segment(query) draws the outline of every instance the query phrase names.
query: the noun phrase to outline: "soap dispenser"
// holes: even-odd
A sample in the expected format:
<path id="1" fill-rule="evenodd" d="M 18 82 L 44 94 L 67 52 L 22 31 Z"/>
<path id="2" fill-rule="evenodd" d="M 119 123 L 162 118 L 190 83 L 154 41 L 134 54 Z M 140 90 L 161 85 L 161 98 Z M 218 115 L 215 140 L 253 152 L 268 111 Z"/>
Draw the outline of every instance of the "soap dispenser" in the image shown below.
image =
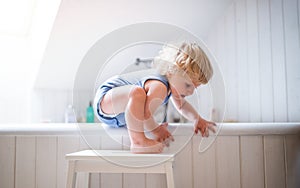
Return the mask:
<path id="1" fill-rule="evenodd" d="M 89 123 L 94 123 L 94 113 L 92 105 L 92 103 L 90 100 L 89 105 L 89 106 L 86 111 L 86 122 Z"/>

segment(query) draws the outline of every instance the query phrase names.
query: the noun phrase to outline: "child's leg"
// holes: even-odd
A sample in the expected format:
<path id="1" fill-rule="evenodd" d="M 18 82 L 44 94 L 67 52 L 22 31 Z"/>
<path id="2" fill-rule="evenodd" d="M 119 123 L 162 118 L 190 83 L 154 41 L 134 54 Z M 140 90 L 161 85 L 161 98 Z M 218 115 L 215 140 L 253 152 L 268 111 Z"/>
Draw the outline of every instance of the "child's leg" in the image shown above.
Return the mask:
<path id="1" fill-rule="evenodd" d="M 144 128 L 143 124 L 145 119 L 145 115 L 144 110 L 145 110 L 146 94 L 143 88 L 137 86 L 130 85 L 124 86 L 114 88 L 109 91 L 103 98 L 101 102 L 101 108 L 104 113 L 111 114 L 117 114 L 125 112 L 125 116 L 128 129 L 131 141 L 131 150 L 136 153 L 157 153 L 162 152 L 163 146 L 162 144 L 156 141 L 146 138 L 144 132 Z"/>

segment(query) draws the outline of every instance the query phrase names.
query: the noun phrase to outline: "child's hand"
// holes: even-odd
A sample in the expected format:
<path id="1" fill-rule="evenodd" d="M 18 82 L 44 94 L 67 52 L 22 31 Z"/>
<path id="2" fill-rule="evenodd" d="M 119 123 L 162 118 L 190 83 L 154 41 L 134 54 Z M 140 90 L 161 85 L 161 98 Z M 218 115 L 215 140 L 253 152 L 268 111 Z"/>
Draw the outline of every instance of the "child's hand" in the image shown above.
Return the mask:
<path id="1" fill-rule="evenodd" d="M 194 131 L 197 135 L 198 131 L 199 130 L 200 130 L 202 137 L 208 137 L 209 135 L 209 130 L 210 130 L 214 133 L 216 132 L 215 128 L 216 124 L 214 122 L 206 121 L 205 119 L 199 118 L 198 117 L 198 121 L 195 123 L 194 127 Z"/>
<path id="2" fill-rule="evenodd" d="M 165 123 L 163 123 L 151 132 L 156 136 L 156 140 L 160 142 L 163 142 L 167 145 L 165 146 L 169 146 L 169 140 L 174 141 L 174 139 L 170 132 L 169 132 L 167 128 L 168 124 L 166 121 Z"/>

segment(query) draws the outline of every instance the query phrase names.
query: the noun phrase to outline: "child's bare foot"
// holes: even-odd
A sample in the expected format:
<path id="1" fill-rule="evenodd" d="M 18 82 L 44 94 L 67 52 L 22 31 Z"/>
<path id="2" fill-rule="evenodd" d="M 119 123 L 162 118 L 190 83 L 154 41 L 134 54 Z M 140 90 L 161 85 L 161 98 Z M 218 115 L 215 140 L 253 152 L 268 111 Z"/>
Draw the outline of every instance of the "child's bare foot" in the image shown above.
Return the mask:
<path id="1" fill-rule="evenodd" d="M 161 153 L 163 151 L 164 145 L 161 143 L 157 141 L 146 138 L 142 141 L 133 143 L 132 141 L 131 146 L 131 148 L 130 149 L 132 153 L 141 153 L 139 154 L 145 153 L 143 154 L 150 153 Z"/>

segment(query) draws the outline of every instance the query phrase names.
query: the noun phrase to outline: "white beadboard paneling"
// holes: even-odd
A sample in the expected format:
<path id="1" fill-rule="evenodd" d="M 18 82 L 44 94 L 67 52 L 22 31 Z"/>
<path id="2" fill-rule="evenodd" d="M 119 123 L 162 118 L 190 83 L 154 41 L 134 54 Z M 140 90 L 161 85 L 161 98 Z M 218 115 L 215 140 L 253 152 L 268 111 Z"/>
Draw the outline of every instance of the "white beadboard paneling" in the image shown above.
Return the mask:
<path id="1" fill-rule="evenodd" d="M 101 149 L 101 135 L 86 135 L 85 134 L 83 138 L 81 134 L 80 147 L 82 149 L 95 149 L 93 150 Z M 98 173 L 91 173 L 90 176 L 89 183 L 89 187 L 91 188 L 96 187 L 100 187 L 101 179 L 100 174 Z"/>
<path id="2" fill-rule="evenodd" d="M 249 99 L 248 78 L 248 67 L 251 65 L 248 65 L 247 56 L 247 38 L 246 33 L 247 35 L 246 13 L 246 1 L 244 0 L 238 0 L 240 1 L 236 1 L 236 40 L 236 54 L 238 74 L 237 76 L 238 84 L 238 120 L 244 122 L 250 121 L 249 120 Z M 228 87 L 227 90 L 229 89 Z"/>
<path id="3" fill-rule="evenodd" d="M 300 4 L 299 0 L 298 1 L 297 5 L 298 3 L 298 27 L 299 37 L 300 35 L 300 13 L 299 15 L 300 8 Z M 299 47 L 300 45 L 300 37 L 298 38 L 299 40 Z"/>
<path id="4" fill-rule="evenodd" d="M 16 162 L 15 183 L 15 187 L 18 188 L 31 188 L 36 186 L 36 138 L 33 136 L 18 136 L 16 139 Z"/>
<path id="5" fill-rule="evenodd" d="M 39 123 L 42 116 L 42 111 L 41 107 L 42 103 L 42 99 L 40 95 L 39 95 L 37 90 L 32 90 L 31 95 L 31 107 L 30 105 L 31 121 L 33 123 Z"/>
<path id="6" fill-rule="evenodd" d="M 260 89 L 261 99 L 260 105 L 261 111 L 261 118 L 262 122 L 274 122 L 273 110 L 274 106 L 273 105 L 273 83 L 272 79 L 273 79 L 271 49 L 271 38 L 270 15 L 270 9 L 269 0 L 259 0 L 257 5 L 258 9 L 258 25 L 259 47 L 259 52 L 260 76 L 261 74 L 260 81 L 261 85 Z"/>
<path id="7" fill-rule="evenodd" d="M 263 188 L 264 186 L 264 158 L 263 153 L 264 155 L 263 144 L 263 140 L 262 136 L 241 136 L 240 139 L 240 144 L 241 152 L 240 150 L 241 166 L 241 186 L 244 188 Z"/>
<path id="8" fill-rule="evenodd" d="M 68 164 L 66 159 L 65 161 L 65 155 L 68 153 L 74 152 L 79 150 L 80 145 L 80 141 L 79 136 L 58 136 L 57 139 L 57 183 L 57 188 L 64 188 L 66 185 L 67 170 Z"/>
<path id="9" fill-rule="evenodd" d="M 247 25 L 246 24 L 247 30 L 247 57 L 249 68 L 248 66 L 249 76 L 249 80 L 248 84 L 249 90 L 249 117 L 251 122 L 260 122 L 261 120 L 261 113 L 260 104 L 261 100 L 260 95 L 260 76 L 259 72 L 260 68 L 259 61 L 259 53 L 258 48 L 259 50 L 258 39 L 258 34 L 257 11 L 257 1 L 249 0 L 247 0 L 246 2 L 247 10 L 246 8 L 247 15 L 246 19 Z"/>
<path id="10" fill-rule="evenodd" d="M 73 102 L 75 110 L 78 119 L 79 118 L 86 118 L 86 110 L 89 105 L 89 101 L 93 101 L 93 95 L 91 91 L 83 90 L 74 90 L 73 93 Z M 93 89 L 92 87 L 91 90 Z"/>
<path id="11" fill-rule="evenodd" d="M 300 7 L 300 1 L 299 0 L 297 1 L 298 7 L 298 27 L 299 37 L 300 35 L 300 13 L 299 15 Z M 299 40 L 299 47 L 300 45 L 300 37 L 298 38 Z"/>
<path id="12" fill-rule="evenodd" d="M 58 91 L 58 95 L 57 93 L 54 103 L 56 103 L 55 110 L 56 110 L 55 119 L 54 121 L 57 122 L 65 122 L 65 111 L 68 105 L 71 104 L 71 94 L 70 96 L 71 91 L 65 90 L 61 91 Z"/>
<path id="13" fill-rule="evenodd" d="M 216 61 L 215 64 L 212 64 L 214 72 L 214 75 L 208 84 L 210 85 L 206 86 L 209 88 L 209 93 L 203 93 L 201 86 L 197 91 L 200 97 L 199 98 L 200 105 L 199 110 L 199 114 L 202 116 L 205 111 L 209 110 L 209 116 L 206 117 L 209 117 L 212 121 L 212 118 L 215 118 L 214 121 L 220 121 L 220 115 L 219 115 L 221 110 L 220 107 L 222 105 L 220 105 L 218 93 L 210 93 L 212 92 L 219 91 L 220 87 L 218 87 L 215 81 L 218 78 L 222 78 L 221 73 L 215 70 L 219 69 L 220 63 L 217 57 L 216 56 L 217 46 L 216 42 L 217 40 L 215 36 L 216 36 L 217 30 L 213 30 L 212 33 L 215 33 L 210 35 L 209 35 L 207 39 L 204 42 L 208 45 L 207 47 L 210 51 L 211 55 L 215 58 Z M 211 102 L 212 102 L 211 107 L 214 108 L 217 113 L 217 117 L 212 117 L 212 109 L 209 109 L 209 105 L 207 99 L 207 94 L 209 94 L 209 96 L 213 97 Z M 219 75 L 216 74 L 221 74 Z M 224 102 L 226 101 L 221 101 Z"/>
<path id="14" fill-rule="evenodd" d="M 130 150 L 130 146 L 131 144 L 129 135 L 123 135 L 122 138 L 122 146 L 123 150 Z"/>
<path id="15" fill-rule="evenodd" d="M 285 48 L 283 23 L 282 0 L 270 0 L 270 12 L 271 28 L 272 50 L 273 74 L 273 78 L 274 108 L 274 122 L 283 122 L 287 121 L 287 98 L 286 77 L 285 54 Z"/>
<path id="16" fill-rule="evenodd" d="M 226 66 L 225 53 L 224 49 L 226 48 L 225 45 L 225 37 L 224 18 L 220 18 L 219 23 L 216 28 L 217 32 L 215 37 L 217 38 L 216 44 L 216 54 L 215 54 L 218 60 L 220 70 L 222 73 L 223 78 L 225 87 L 225 88 L 229 87 L 227 85 L 228 80 L 229 81 L 227 76 L 228 74 L 226 71 Z M 227 88 L 225 91 L 225 102 L 226 106 L 225 107 L 225 111 L 229 110 L 228 109 L 227 102 L 228 104 L 227 97 L 228 93 Z M 227 114 L 226 112 L 224 118 L 224 119 L 228 119 Z M 223 119 L 220 119 L 220 121 L 223 121 Z M 217 108 L 221 108 L 221 106 Z M 221 95 L 220 98 L 222 98 Z"/>
<path id="17" fill-rule="evenodd" d="M 86 188 L 94 186 L 99 187 L 100 185 L 100 174 L 95 174 L 79 172 L 77 175 L 76 182 L 76 187 L 79 188 Z M 100 136 L 88 135 L 81 135 L 80 138 L 80 145 L 79 149 L 82 150 L 95 150 L 100 149 Z"/>
<path id="18" fill-rule="evenodd" d="M 285 157 L 284 140 L 282 136 L 264 136 L 264 142 L 265 172 L 265 185 L 266 187 L 279 188 L 284 188 L 286 184 L 285 173 Z"/>
<path id="19" fill-rule="evenodd" d="M 14 185 L 15 179 L 15 136 L 0 136 L 0 183 L 0 187 L 10 188 L 14 188 L 16 186 Z"/>
<path id="20" fill-rule="evenodd" d="M 146 188 L 163 188 L 167 187 L 166 176 L 165 174 L 146 174 Z"/>
<path id="21" fill-rule="evenodd" d="M 56 137 L 44 136 L 40 136 L 36 137 L 36 188 L 52 188 L 56 187 L 56 180 L 57 164 L 56 166 L 57 160 L 57 141 Z"/>
<path id="22" fill-rule="evenodd" d="M 216 47 L 215 54 L 216 58 L 220 61 L 218 61 L 221 71 L 225 74 L 224 70 L 225 70 L 224 63 L 225 65 L 224 56 L 225 58 L 224 47 L 225 47 L 224 40 L 224 32 L 225 34 L 224 25 L 224 18 L 222 17 L 221 16 L 217 23 L 215 27 L 216 32 L 214 36 L 216 39 Z M 223 76 L 225 76 L 224 74 Z"/>
<path id="23" fill-rule="evenodd" d="M 299 180 L 300 174 L 300 136 L 298 135 L 288 135 L 286 136 L 285 137 L 285 145 L 286 151 L 285 149 L 286 155 L 285 154 L 286 158 L 286 182 L 287 188 L 289 188 L 300 187 L 300 178 Z"/>
<path id="24" fill-rule="evenodd" d="M 212 144 L 209 149 L 208 149 L 204 152 L 199 153 L 199 145 L 202 138 L 199 136 L 195 136 L 193 139 L 193 174 L 194 188 L 202 187 L 209 188 L 214 188 L 218 185 L 215 184 L 217 183 L 216 178 L 216 149 L 215 144 Z"/>
<path id="25" fill-rule="evenodd" d="M 183 145 L 183 143 L 186 143 L 185 147 L 180 150 L 179 153 L 176 153 L 175 160 L 173 164 L 174 178 L 175 183 L 176 187 L 193 187 L 192 162 L 192 142 L 190 139 L 187 143 L 185 142 L 189 139 L 185 136 L 176 136 L 175 138 L 174 136 L 175 142 L 170 143 L 172 148 L 172 145 L 179 144 Z M 175 151 L 171 148 L 170 149 L 170 151 Z M 183 172 L 182 174 L 183 170 L 184 168 L 184 174 Z"/>
<path id="26" fill-rule="evenodd" d="M 300 89 L 299 85 L 300 81 L 300 58 L 299 29 L 300 29 L 298 24 L 299 20 L 298 21 L 299 10 L 297 6 L 297 0 L 284 0 L 283 3 L 284 30 L 285 47 L 286 73 L 287 93 L 288 121 L 300 121 Z"/>
<path id="27" fill-rule="evenodd" d="M 44 99 L 44 103 L 42 107 L 44 108 L 44 112 L 43 116 L 45 119 L 49 119 L 50 121 L 55 123 L 57 121 L 55 121 L 57 109 L 57 107 L 56 109 L 57 103 L 53 101 L 56 101 L 57 92 L 49 90 L 45 90 L 44 92 L 45 94 Z"/>
<path id="28" fill-rule="evenodd" d="M 286 187 L 288 188 L 299 187 L 300 183 L 299 179 L 300 167 L 300 139 L 297 127 L 286 132 L 290 125 L 274 124 L 272 129 L 260 129 L 254 125 L 250 124 L 245 128 L 243 124 L 237 124 L 239 127 L 232 125 L 232 132 L 222 133 L 217 138 L 216 142 L 207 150 L 203 153 L 198 153 L 199 142 L 201 138 L 198 134 L 190 140 L 184 136 L 175 136 L 175 141 L 163 152 L 172 152 L 184 143 L 188 143 L 175 158 L 174 165 L 175 182 L 176 187 L 273 187 Z M 77 135 L 64 136 L 62 135 L 36 136 L 27 132 L 28 136 L 13 136 L 0 135 L 0 167 L 1 176 L 0 187 L 58 187 L 65 187 L 65 182 L 67 166 L 64 154 L 76 151 L 90 148 L 82 138 Z M 138 187 L 157 188 L 161 188 L 166 187 L 166 177 L 163 175 L 139 174 L 142 176 L 135 176 L 135 174 L 101 174 L 101 176 L 95 173 L 90 179 L 90 188 L 103 187 Z M 129 141 L 128 135 L 123 132 L 118 132 L 121 134 L 115 134 L 114 139 L 106 135 L 102 138 L 104 131 L 100 135 L 96 134 L 86 136 L 86 139 L 91 146 L 96 149 L 128 149 Z M 79 178 L 77 187 L 83 187 L 88 179 L 83 175 L 82 179 Z M 267 126 L 268 128 L 270 124 L 261 124 L 262 127 Z M 258 130 L 253 133 L 251 126 Z M 241 131 L 240 127 L 244 127 L 246 131 Z M 276 133 L 275 127 L 280 127 Z M 225 124 L 224 130 L 229 125 Z M 1 132 L 5 131 L 1 126 Z M 234 135 L 237 131 L 240 135 Z"/>
<path id="29" fill-rule="evenodd" d="M 163 188 L 167 187 L 166 176 L 165 174 L 145 174 L 146 177 L 145 182 L 145 187 L 148 188 Z M 124 140 L 124 135 L 123 137 L 123 143 L 124 145 L 128 145 L 130 143 L 129 138 L 127 135 Z M 165 151 L 169 148 L 165 148 L 163 152 L 167 152 Z"/>
<path id="30" fill-rule="evenodd" d="M 203 95 L 203 93 L 202 89 L 198 89 L 198 90 L 200 97 L 199 101 L 200 103 L 200 113 L 201 117 L 203 114 L 201 113 L 208 111 L 209 109 L 209 114 L 206 114 L 208 118 L 209 119 L 213 121 L 219 122 L 224 119 L 223 118 L 223 114 L 225 110 L 225 88 L 223 75 L 221 71 L 220 70 L 220 62 L 217 56 L 218 47 L 217 42 L 217 37 L 216 37 L 218 32 L 217 30 L 213 30 L 211 36 L 210 34 L 206 40 L 206 44 L 210 44 L 209 45 L 208 47 L 211 53 L 213 58 L 217 61 L 213 64 L 212 64 L 214 72 L 214 75 L 210 81 L 207 86 L 209 88 L 206 95 Z M 212 113 L 213 108 L 215 110 L 215 114 L 213 116 Z M 210 101 L 207 100 L 210 99 Z"/>
<path id="31" fill-rule="evenodd" d="M 300 107 L 299 71 L 300 69 L 300 37 L 299 0 L 261 0 L 257 1 L 249 0 L 236 0 L 226 13 L 220 18 L 218 23 L 211 28 L 211 33 L 207 36 L 208 46 L 211 47 L 216 46 L 214 52 L 221 65 L 225 81 L 227 94 L 226 101 L 226 120 L 235 119 L 239 121 L 264 122 L 272 122 L 299 121 Z M 235 61 L 232 57 L 236 58 L 236 66 L 229 64 Z M 235 113 L 236 111 L 238 117 L 232 118 Z M 237 81 L 237 87 L 234 86 Z M 231 7 L 235 7 L 233 11 Z M 235 70 L 237 73 L 235 77 Z"/>
<path id="32" fill-rule="evenodd" d="M 217 169 L 217 187 L 227 187 L 236 188 L 240 187 L 240 175 L 241 177 L 240 170 L 239 141 L 239 137 L 237 136 L 218 136 L 216 140 L 216 153 L 217 159 L 216 157 Z"/>
<path id="33" fill-rule="evenodd" d="M 226 15 L 225 16 L 224 23 L 225 39 L 225 50 L 224 48 L 225 54 L 225 63 L 224 70 L 226 73 L 226 84 L 227 88 L 231 88 L 227 90 L 227 95 L 226 99 L 227 103 L 227 113 L 226 111 L 227 120 L 237 120 L 237 107 L 238 109 L 237 102 L 237 76 L 236 55 L 236 40 L 235 35 L 236 37 L 235 20 L 235 4 L 232 4 L 229 8 Z"/>
<path id="34" fill-rule="evenodd" d="M 197 90 L 191 98 L 190 99 L 192 100 L 189 100 L 190 103 L 198 112 L 204 119 L 209 119 L 212 107 L 212 96 L 209 84 L 204 86 L 197 89 Z"/>
<path id="35" fill-rule="evenodd" d="M 123 188 L 142 188 L 146 187 L 146 174 L 138 174 L 132 173 L 134 174 L 123 174 Z M 122 137 L 122 142 L 123 146 L 122 146 L 124 150 L 129 150 L 130 148 L 130 139 L 128 135 L 126 135 Z"/>
<path id="36" fill-rule="evenodd" d="M 89 134 L 83 135 L 84 134 L 80 135 L 80 149 L 98 150 L 101 148 L 101 135 L 87 135 Z"/>
<path id="37" fill-rule="evenodd" d="M 122 187 L 123 183 L 123 174 L 101 174 L 101 187 Z M 111 137 L 108 135 L 102 135 L 101 138 L 101 149 L 111 149 L 122 150 L 122 136 L 116 135 L 118 136 Z"/>
<path id="38" fill-rule="evenodd" d="M 72 94 L 70 90 L 59 90 L 39 89 L 34 89 L 31 94 L 32 98 L 31 115 L 31 122 L 35 122 L 36 123 L 48 121 L 55 123 L 64 122 L 64 117 L 65 109 L 66 109 L 68 105 L 72 103 Z"/>
<path id="39" fill-rule="evenodd" d="M 62 118 L 63 120 L 64 115 L 64 111 L 62 112 L 58 110 L 59 108 L 57 107 L 61 105 L 61 103 L 60 98 L 61 100 L 60 94 L 61 96 L 60 92 L 56 92 L 54 91 L 52 92 L 51 93 L 51 100 L 53 101 L 52 103 L 56 106 L 52 106 L 54 107 L 49 109 L 54 109 L 56 110 L 51 110 L 51 115 L 50 115 L 52 118 L 52 122 L 61 122 Z M 46 106 L 49 105 L 49 102 L 47 102 Z M 54 102 L 55 101 L 57 102 Z"/>
<path id="40" fill-rule="evenodd" d="M 105 135 L 101 135 L 101 149 L 113 149 L 118 150 L 123 149 L 123 136 L 121 135 L 113 135 L 115 134 L 109 135 L 108 131 Z"/>
<path id="41" fill-rule="evenodd" d="M 146 175 L 144 174 L 124 174 L 123 181 L 123 188 L 144 188 L 146 187 L 145 182 Z"/>

